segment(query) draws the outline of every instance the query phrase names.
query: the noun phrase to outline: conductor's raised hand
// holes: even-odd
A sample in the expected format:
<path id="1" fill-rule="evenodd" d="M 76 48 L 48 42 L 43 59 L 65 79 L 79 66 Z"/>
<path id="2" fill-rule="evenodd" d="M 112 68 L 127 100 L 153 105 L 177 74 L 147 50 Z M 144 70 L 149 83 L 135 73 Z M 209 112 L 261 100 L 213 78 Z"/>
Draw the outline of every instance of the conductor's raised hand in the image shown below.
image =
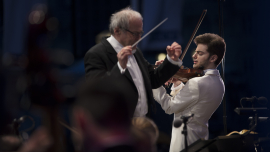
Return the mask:
<path id="1" fill-rule="evenodd" d="M 118 61 L 122 68 L 125 69 L 126 69 L 128 60 L 128 56 L 131 55 L 132 55 L 132 48 L 131 46 L 127 46 L 121 49 L 121 50 L 117 55 Z"/>
<path id="2" fill-rule="evenodd" d="M 158 60 L 160 61 L 156 61 L 155 64 L 155 65 L 159 65 L 163 63 L 164 60 Z"/>
<path id="3" fill-rule="evenodd" d="M 179 58 L 182 53 L 182 49 L 181 45 L 177 44 L 179 43 L 173 42 L 171 46 L 167 46 L 166 50 L 168 55 L 172 60 L 177 61 L 178 61 Z"/>

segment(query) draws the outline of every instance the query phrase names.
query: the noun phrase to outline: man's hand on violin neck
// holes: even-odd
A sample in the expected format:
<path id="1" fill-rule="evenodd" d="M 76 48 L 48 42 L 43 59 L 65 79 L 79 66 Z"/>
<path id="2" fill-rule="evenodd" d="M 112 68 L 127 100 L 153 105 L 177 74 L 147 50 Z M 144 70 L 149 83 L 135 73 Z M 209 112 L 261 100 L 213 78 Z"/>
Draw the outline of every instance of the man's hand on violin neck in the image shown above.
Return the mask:
<path id="1" fill-rule="evenodd" d="M 175 87 L 179 86 L 182 82 L 181 80 L 174 78 L 172 80 L 172 84 L 173 82 Z"/>
<path id="2" fill-rule="evenodd" d="M 166 50 L 168 55 L 172 60 L 177 61 L 178 61 L 179 58 L 182 53 L 182 49 L 181 45 L 177 44 L 179 43 L 173 42 L 171 46 L 167 46 Z"/>
<path id="3" fill-rule="evenodd" d="M 132 48 L 131 46 L 127 46 L 121 49 L 121 50 L 117 55 L 117 56 L 119 63 L 123 69 L 126 69 L 128 60 L 128 56 L 131 55 L 132 55 Z"/>

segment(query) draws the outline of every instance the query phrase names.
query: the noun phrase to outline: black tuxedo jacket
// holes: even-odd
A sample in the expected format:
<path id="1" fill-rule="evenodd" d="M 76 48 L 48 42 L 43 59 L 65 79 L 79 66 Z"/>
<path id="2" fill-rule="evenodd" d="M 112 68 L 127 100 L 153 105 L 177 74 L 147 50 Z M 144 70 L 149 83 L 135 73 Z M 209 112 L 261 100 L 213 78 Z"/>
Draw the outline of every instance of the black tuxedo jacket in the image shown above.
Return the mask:
<path id="1" fill-rule="evenodd" d="M 125 83 L 125 87 L 126 86 L 130 87 L 132 91 L 131 90 L 129 94 L 130 98 L 130 104 L 132 112 L 135 110 L 138 99 L 138 93 L 137 89 L 129 72 L 126 68 L 125 74 L 121 74 L 117 64 L 118 60 L 116 51 L 114 49 L 106 39 L 107 38 L 103 38 L 100 43 L 94 46 L 85 54 L 84 61 L 86 76 L 86 80 L 92 80 L 96 78 L 107 77 L 121 77 L 121 83 Z M 154 69 L 152 65 L 144 58 L 142 53 L 138 48 L 134 54 L 134 55 L 142 74 L 144 80 L 145 88 L 147 95 L 148 111 L 150 111 L 150 107 L 155 105 L 153 97 L 152 90 L 159 87 L 163 84 L 170 78 L 178 71 L 179 67 L 170 63 L 166 58 L 162 64 L 158 68 Z"/>

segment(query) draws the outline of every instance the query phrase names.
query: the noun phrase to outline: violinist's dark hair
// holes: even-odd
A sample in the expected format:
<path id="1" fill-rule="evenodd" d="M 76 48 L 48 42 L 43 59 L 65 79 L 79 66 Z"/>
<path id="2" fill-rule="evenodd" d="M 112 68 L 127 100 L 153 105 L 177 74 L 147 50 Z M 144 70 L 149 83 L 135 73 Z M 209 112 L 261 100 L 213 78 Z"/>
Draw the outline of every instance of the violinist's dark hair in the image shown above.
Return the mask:
<path id="1" fill-rule="evenodd" d="M 213 55 L 217 55 L 218 59 L 215 62 L 216 65 L 218 66 L 223 58 L 226 50 L 226 44 L 223 38 L 222 39 L 219 35 L 210 33 L 207 33 L 200 35 L 195 38 L 194 41 L 196 45 L 200 44 L 204 44 L 208 46 L 207 52 L 208 51 L 210 55 L 209 57 L 211 57 Z"/>

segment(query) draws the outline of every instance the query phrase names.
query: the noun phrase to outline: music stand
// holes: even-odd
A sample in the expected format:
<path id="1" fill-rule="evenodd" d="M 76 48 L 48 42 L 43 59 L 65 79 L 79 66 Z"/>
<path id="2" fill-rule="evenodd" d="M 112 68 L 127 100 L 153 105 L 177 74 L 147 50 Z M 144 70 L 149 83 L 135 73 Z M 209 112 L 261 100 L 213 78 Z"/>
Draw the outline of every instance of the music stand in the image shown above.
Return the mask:
<path id="1" fill-rule="evenodd" d="M 187 152 L 199 152 L 214 142 L 215 142 L 216 139 L 208 140 L 202 140 L 200 139 L 196 141 L 195 142 L 188 146 L 188 150 Z M 184 149 L 180 152 L 185 152 L 187 151 Z"/>
<path id="2" fill-rule="evenodd" d="M 253 143 L 254 139 L 254 136 L 250 135 L 246 136 L 240 135 L 233 135 L 229 136 L 218 136 L 217 138 L 208 140 L 202 140 L 200 139 L 195 142 L 189 146 L 188 151 L 189 152 L 253 152 L 255 151 Z M 186 151 L 184 150 L 180 151 L 182 152 Z"/>

